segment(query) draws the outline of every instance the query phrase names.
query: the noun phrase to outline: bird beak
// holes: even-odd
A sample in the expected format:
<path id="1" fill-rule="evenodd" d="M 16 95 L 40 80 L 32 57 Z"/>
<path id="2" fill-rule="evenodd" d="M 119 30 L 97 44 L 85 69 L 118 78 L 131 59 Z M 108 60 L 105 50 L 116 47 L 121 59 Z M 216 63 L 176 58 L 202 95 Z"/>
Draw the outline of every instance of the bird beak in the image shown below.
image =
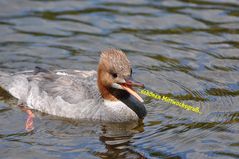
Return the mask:
<path id="1" fill-rule="evenodd" d="M 125 81 L 124 83 L 120 83 L 120 86 L 125 90 L 132 95 L 141 102 L 144 102 L 144 100 L 134 91 L 132 87 L 134 86 L 139 87 L 144 87 L 144 84 L 131 80 L 133 79 L 132 78 L 125 80 Z"/>

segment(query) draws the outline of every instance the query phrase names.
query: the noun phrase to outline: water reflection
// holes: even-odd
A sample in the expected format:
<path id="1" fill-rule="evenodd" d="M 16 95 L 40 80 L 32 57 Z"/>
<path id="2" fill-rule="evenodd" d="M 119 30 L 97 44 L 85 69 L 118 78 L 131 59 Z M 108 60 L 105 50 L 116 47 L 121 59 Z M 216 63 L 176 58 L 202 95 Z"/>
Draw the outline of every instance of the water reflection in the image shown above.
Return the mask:
<path id="1" fill-rule="evenodd" d="M 106 150 L 105 152 L 97 153 L 95 154 L 99 157 L 104 158 L 146 158 L 143 153 L 141 153 L 135 150 L 132 144 L 134 135 L 136 134 L 144 131 L 143 123 L 138 123 L 134 122 L 136 123 L 113 124 L 104 124 L 102 127 L 102 134 L 99 138 L 99 140 L 103 143 L 104 143 Z"/>
<path id="2" fill-rule="evenodd" d="M 95 123 L 70 121 L 39 113 L 36 119 L 36 130 L 32 133 L 26 133 L 24 129 L 25 115 L 16 107 L 17 101 L 12 98 L 0 89 L 0 119 L 1 123 L 0 134 L 0 153 L 3 158 L 60 158 L 161 158 L 238 158 L 238 124 L 239 56 L 239 35 L 238 1 L 217 0 L 166 0 L 156 1 L 150 0 L 130 1 L 126 0 L 114 2 L 105 1 L 45 0 L 1 0 L 0 5 L 0 71 L 15 72 L 40 66 L 44 68 L 53 68 L 96 69 L 100 50 L 110 47 L 120 48 L 127 53 L 134 69 L 135 78 L 159 94 L 167 96 L 193 106 L 198 106 L 203 113 L 199 115 L 151 98 L 144 97 L 148 113 L 144 121 L 134 128 L 123 128 L 127 125 L 119 126 L 114 125 L 109 126 Z"/>

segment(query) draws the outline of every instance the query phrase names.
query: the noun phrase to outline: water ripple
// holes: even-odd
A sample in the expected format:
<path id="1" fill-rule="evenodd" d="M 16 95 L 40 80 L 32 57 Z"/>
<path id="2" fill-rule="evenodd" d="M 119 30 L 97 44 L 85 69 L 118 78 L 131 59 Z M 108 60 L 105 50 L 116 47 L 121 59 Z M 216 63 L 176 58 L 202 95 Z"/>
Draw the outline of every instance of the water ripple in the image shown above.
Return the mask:
<path id="1" fill-rule="evenodd" d="M 55 158 L 238 158 L 238 137 L 239 65 L 239 15 L 239 0 L 195 0 L 191 1 L 185 0 L 158 1 L 146 0 L 132 1 L 124 0 L 115 2 L 102 0 L 98 1 L 89 1 L 63 0 L 59 1 L 51 0 L 1 0 L 0 5 L 0 54 L 0 71 L 15 72 L 28 69 L 33 69 L 36 65 L 48 68 L 96 69 L 100 50 L 110 47 L 120 48 L 126 52 L 133 66 L 135 79 L 143 83 L 158 94 L 167 96 L 193 106 L 199 106 L 202 114 L 197 114 L 165 102 L 148 97 L 144 97 L 148 113 L 143 122 L 117 125 L 68 120 L 36 112 L 35 124 L 36 129 L 30 133 L 25 132 L 24 125 L 26 114 L 18 109 L 16 100 L 0 88 L 0 119 L 1 123 L 0 134 L 0 153 L 2 158 Z"/>

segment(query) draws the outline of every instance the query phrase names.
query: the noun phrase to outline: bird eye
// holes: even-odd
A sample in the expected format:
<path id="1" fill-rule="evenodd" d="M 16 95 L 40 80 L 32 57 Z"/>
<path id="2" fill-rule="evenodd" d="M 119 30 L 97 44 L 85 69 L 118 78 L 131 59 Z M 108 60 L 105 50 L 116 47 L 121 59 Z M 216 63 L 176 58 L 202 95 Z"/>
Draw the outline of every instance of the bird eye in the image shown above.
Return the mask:
<path id="1" fill-rule="evenodd" d="M 113 78 L 117 78 L 117 74 L 116 73 L 112 73 Z"/>

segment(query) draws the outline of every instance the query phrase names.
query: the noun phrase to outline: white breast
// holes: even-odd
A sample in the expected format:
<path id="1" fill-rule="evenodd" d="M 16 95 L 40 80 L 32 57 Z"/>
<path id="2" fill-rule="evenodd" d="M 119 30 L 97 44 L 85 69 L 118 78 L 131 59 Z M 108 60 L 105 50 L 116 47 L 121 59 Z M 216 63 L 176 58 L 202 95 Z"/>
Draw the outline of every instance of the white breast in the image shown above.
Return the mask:
<path id="1" fill-rule="evenodd" d="M 108 113 L 106 115 L 107 117 L 115 120 L 116 121 L 125 121 L 138 120 L 138 118 L 137 114 L 126 105 L 122 102 L 118 100 L 119 101 L 114 101 L 104 100 L 104 104 L 105 108 L 106 109 Z"/>

